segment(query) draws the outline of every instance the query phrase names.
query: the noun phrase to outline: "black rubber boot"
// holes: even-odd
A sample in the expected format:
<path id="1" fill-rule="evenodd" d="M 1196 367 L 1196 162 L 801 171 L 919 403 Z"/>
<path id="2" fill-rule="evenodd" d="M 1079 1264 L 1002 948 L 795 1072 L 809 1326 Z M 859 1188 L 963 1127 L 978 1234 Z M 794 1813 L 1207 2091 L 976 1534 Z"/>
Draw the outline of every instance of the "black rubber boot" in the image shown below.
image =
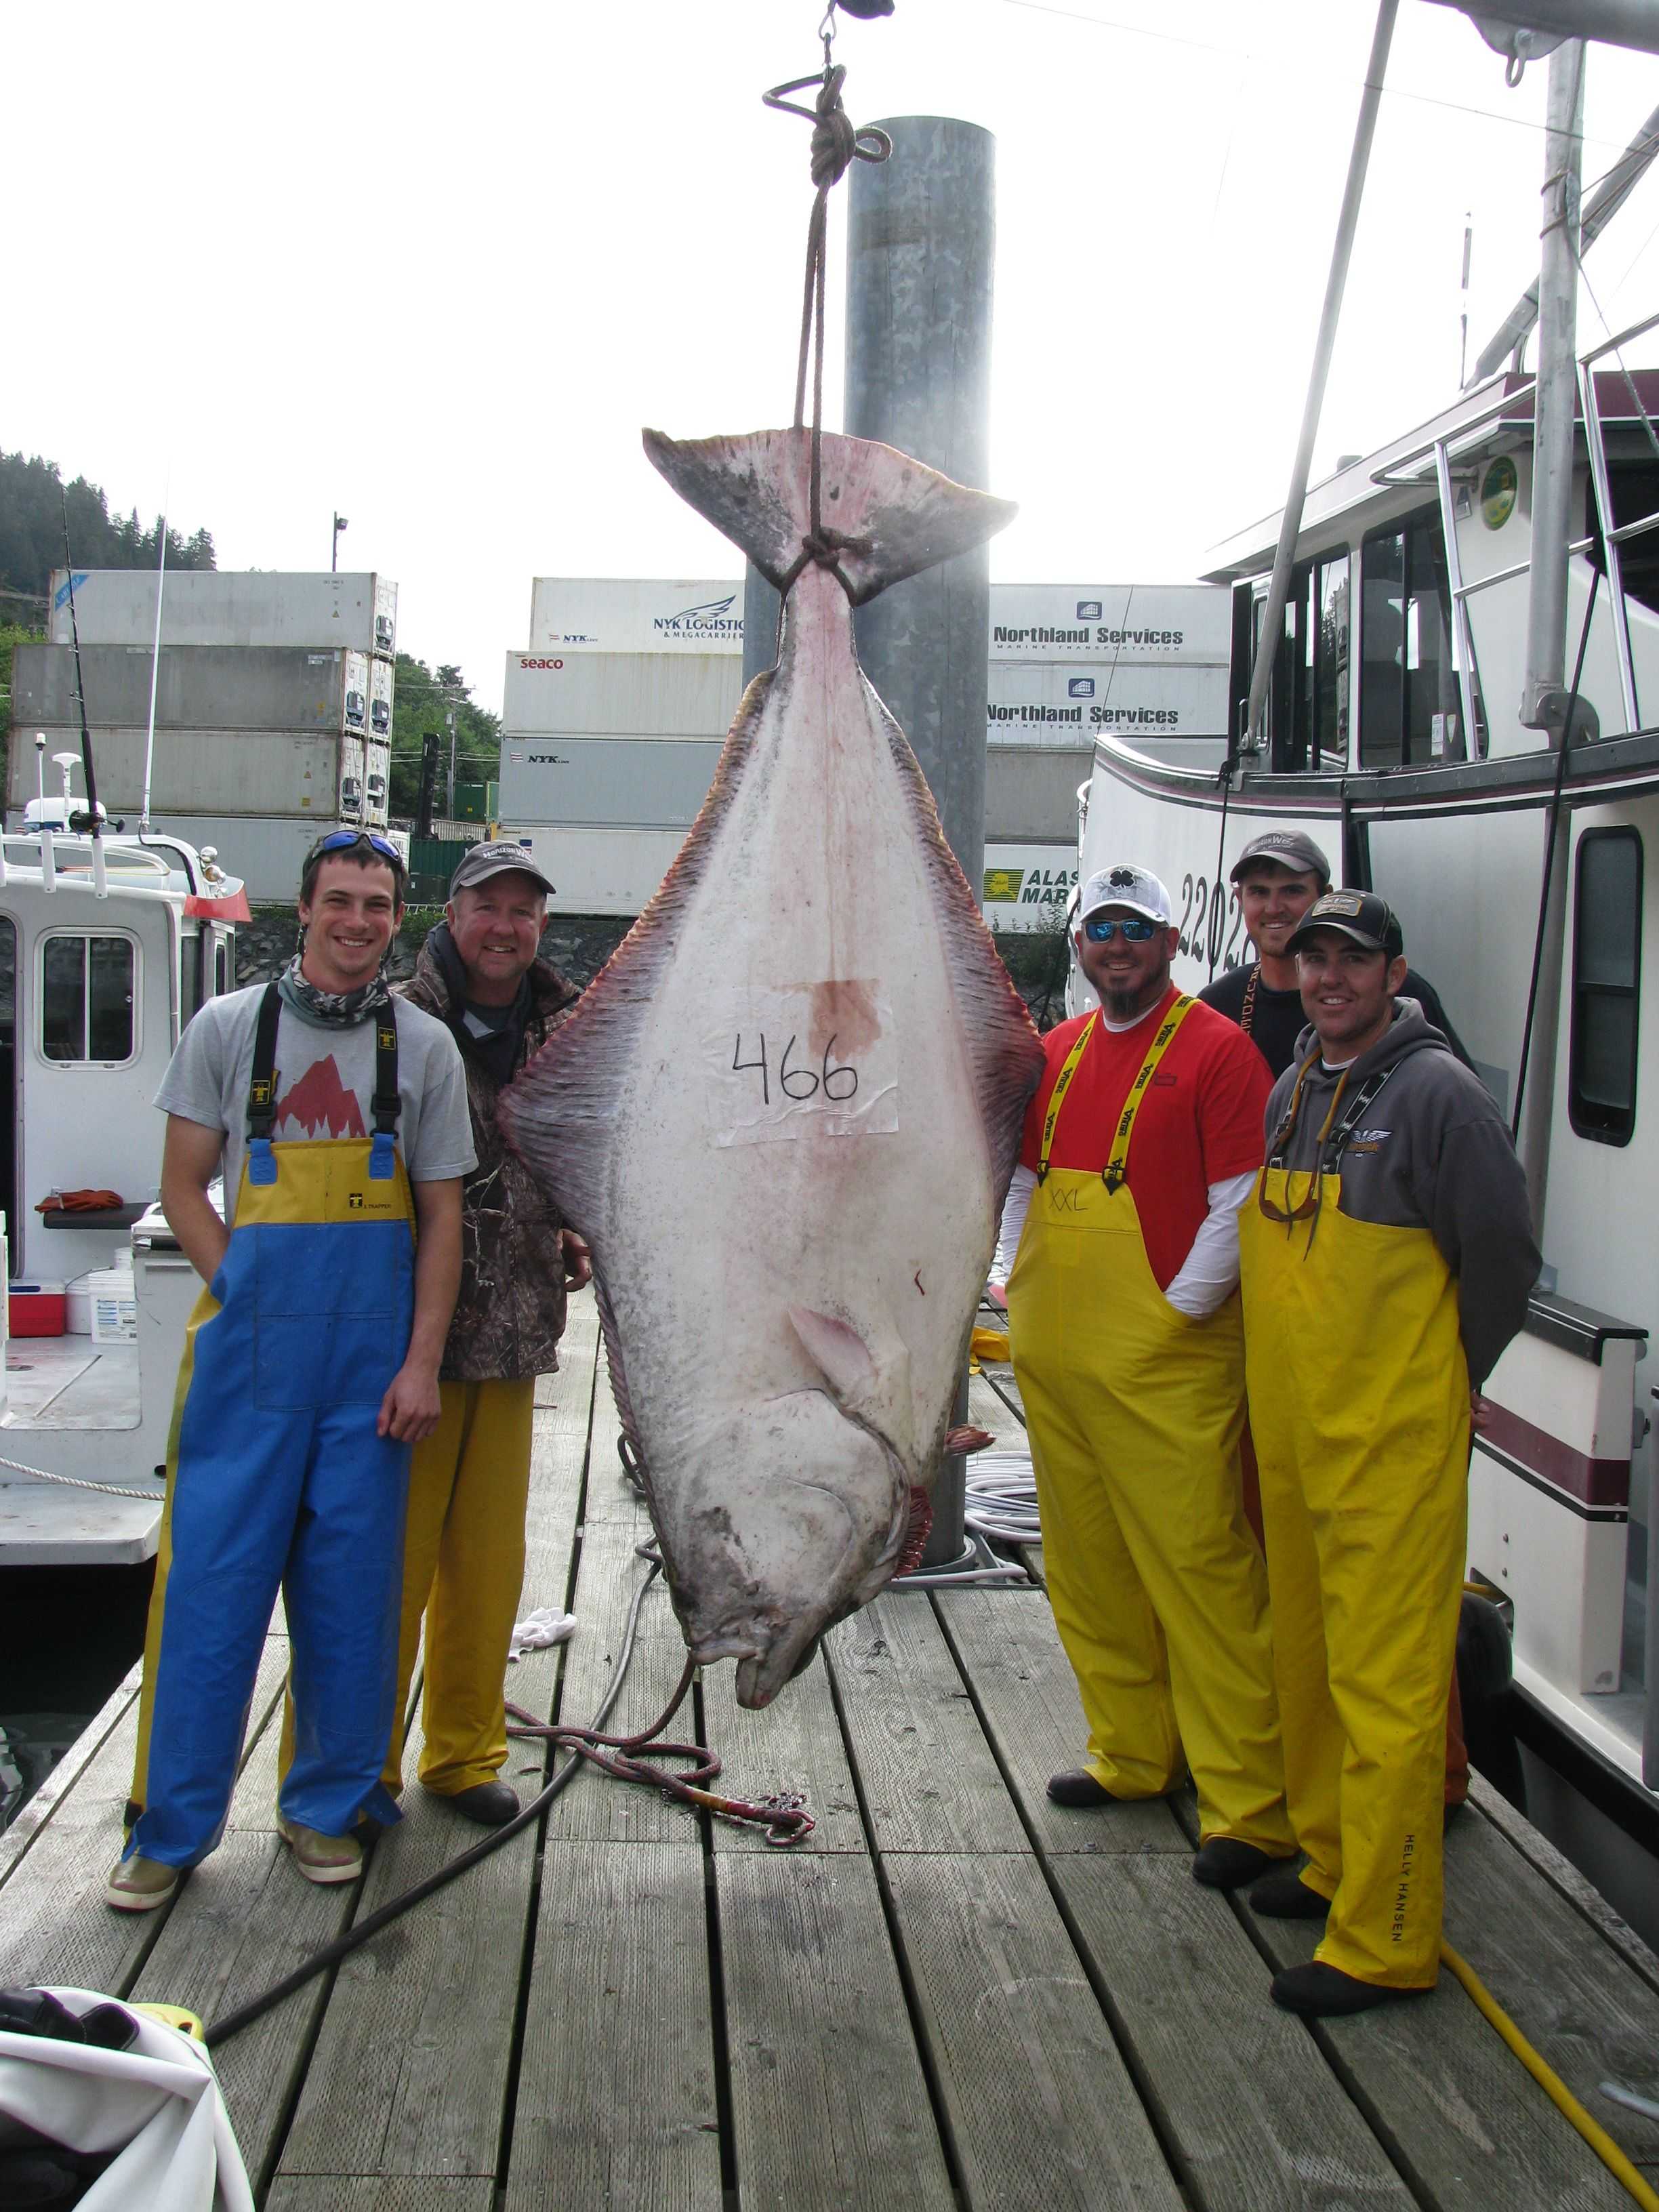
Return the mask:
<path id="1" fill-rule="evenodd" d="M 1296 1872 L 1285 1868 L 1255 1884 L 1249 1893 L 1249 1902 L 1253 1911 L 1271 1917 L 1325 1921 L 1329 1912 L 1329 1900 L 1305 1883 Z"/>
<path id="2" fill-rule="evenodd" d="M 1072 1809 L 1095 1809 L 1121 1802 L 1085 1770 L 1073 1770 L 1056 1774 L 1047 1784 L 1047 1795 L 1055 1804 Z"/>
<path id="3" fill-rule="evenodd" d="M 1227 1892 L 1253 1881 L 1282 1862 L 1260 1848 L 1229 1837 L 1215 1837 L 1204 1843 L 1191 1864 L 1193 1878 L 1200 1884 Z"/>
<path id="4" fill-rule="evenodd" d="M 1386 1986 L 1364 1983 L 1327 1964 L 1317 1960 L 1283 1969 L 1272 1978 L 1271 1995 L 1274 2003 L 1303 2017 L 1314 2018 L 1355 2014 L 1394 2000 L 1429 1995 L 1428 1990 Z"/>
<path id="5" fill-rule="evenodd" d="M 504 1826 L 520 1810 L 519 1798 L 509 1784 L 493 1779 L 441 1799 L 466 1819 L 480 1825 L 492 1827 Z"/>

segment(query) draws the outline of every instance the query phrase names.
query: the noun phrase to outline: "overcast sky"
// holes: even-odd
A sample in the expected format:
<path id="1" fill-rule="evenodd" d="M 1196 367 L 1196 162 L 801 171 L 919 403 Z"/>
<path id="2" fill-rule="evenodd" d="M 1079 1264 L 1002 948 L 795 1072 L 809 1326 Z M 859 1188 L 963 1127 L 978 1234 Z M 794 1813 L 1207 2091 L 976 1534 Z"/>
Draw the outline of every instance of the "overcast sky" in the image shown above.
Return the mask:
<path id="1" fill-rule="evenodd" d="M 40 242 L 10 258 L 0 441 L 101 482 L 115 506 L 214 531 L 221 567 L 324 567 L 334 507 L 350 518 L 340 563 L 399 581 L 399 644 L 428 661 L 457 660 L 483 703 L 499 708 L 504 652 L 526 641 L 533 574 L 735 575 L 738 556 L 666 489 L 640 453 L 642 423 L 690 437 L 789 419 L 808 185 L 805 124 L 762 109 L 763 88 L 814 67 L 822 0 L 507 0 L 465 10 L 419 0 L 294 0 L 281 9 L 82 0 L 74 27 L 41 6 L 9 14 L 7 196 L 14 236 Z M 1020 519 L 992 545 L 993 576 L 1011 580 L 1190 580 L 1213 543 L 1282 499 L 1374 16 L 1366 0 L 901 0 L 888 21 L 839 20 L 852 116 L 959 115 L 996 134 L 999 198 L 991 489 L 1021 502 Z M 1464 15 L 1425 0 L 1403 0 L 1315 472 L 1422 419 L 1455 390 L 1463 212 L 1474 216 L 1470 358 L 1536 270 L 1546 64 L 1529 67 L 1517 91 Z M 1649 178 L 1588 261 L 1590 286 L 1615 330 L 1659 307 L 1659 179 Z M 1584 176 L 1597 179 L 1659 100 L 1659 59 L 1590 49 Z M 838 422 L 842 210 L 831 241 L 833 425 Z M 1585 299 L 1580 342 L 1603 333 Z"/>

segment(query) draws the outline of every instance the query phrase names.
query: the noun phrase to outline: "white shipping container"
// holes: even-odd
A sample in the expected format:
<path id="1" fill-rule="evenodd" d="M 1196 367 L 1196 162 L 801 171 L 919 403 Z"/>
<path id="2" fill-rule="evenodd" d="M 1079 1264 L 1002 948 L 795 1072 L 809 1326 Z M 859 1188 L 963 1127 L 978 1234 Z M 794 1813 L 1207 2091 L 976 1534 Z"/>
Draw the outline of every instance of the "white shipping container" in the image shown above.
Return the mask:
<path id="1" fill-rule="evenodd" d="M 723 653 L 740 657 L 743 647 L 744 580 L 605 579 L 544 577 L 533 580 L 529 647 L 533 652 L 601 653 Z"/>
<path id="2" fill-rule="evenodd" d="M 639 738 L 589 734 L 576 736 L 557 734 L 502 744 L 500 806 L 502 817 L 529 823 L 684 830 L 689 828 L 708 791 L 721 749 L 717 739 Z"/>
<path id="3" fill-rule="evenodd" d="M 155 675 L 156 728 L 337 732 L 356 724 L 348 714 L 347 694 L 362 689 L 348 672 L 348 655 L 343 650 L 163 646 Z M 78 724 L 82 697 L 88 722 L 110 726 L 148 724 L 154 659 L 150 647 L 82 644 L 78 669 L 73 647 L 47 644 L 21 645 L 14 653 L 11 712 L 15 724 L 73 726 Z M 358 676 L 368 665 L 366 656 L 352 655 Z"/>
<path id="4" fill-rule="evenodd" d="M 151 815 L 165 808 L 211 809 L 228 815 L 335 817 L 349 750 L 360 739 L 307 732 L 201 730 L 157 732 L 151 774 Z M 143 802 L 147 731 L 130 726 L 90 730 L 99 799 L 108 813 L 135 827 Z M 33 728 L 19 725 L 13 732 L 6 805 L 15 815 L 37 794 L 37 751 Z M 79 727 L 45 728 L 47 796 L 55 796 L 61 787 L 52 756 L 65 750 L 81 757 Z M 73 779 L 77 793 L 83 787 L 78 768 Z"/>
<path id="5" fill-rule="evenodd" d="M 522 651 L 507 655 L 502 720 L 508 738 L 553 732 L 608 733 L 634 737 L 674 736 L 724 739 L 736 713 L 742 690 L 741 659 L 729 652 L 553 653 Z"/>
<path id="6" fill-rule="evenodd" d="M 390 742 L 371 734 L 366 747 L 366 778 L 363 821 L 366 827 L 384 828 L 387 822 L 389 807 Z"/>
<path id="7" fill-rule="evenodd" d="M 221 866 L 246 882 L 248 898 L 253 902 L 292 905 L 295 900 L 304 858 L 318 837 L 337 824 L 328 817 L 211 815 L 179 809 L 155 816 L 155 830 L 182 838 L 199 850 L 212 847 Z"/>
<path id="8" fill-rule="evenodd" d="M 1231 600 L 1225 587 L 1201 585 L 1125 585 L 1111 586 L 994 584 L 991 588 L 990 657 L 994 660 L 1121 659 L 1228 661 L 1231 641 Z"/>
<path id="9" fill-rule="evenodd" d="M 392 661 L 382 658 L 374 659 L 370 668 L 369 710 L 369 733 L 389 743 L 393 708 L 394 665 Z"/>
<path id="10" fill-rule="evenodd" d="M 1165 738 L 1225 734 L 1228 674 L 1225 664 L 1166 663 L 1162 665 L 1108 660 L 1084 664 L 991 662 L 988 668 L 987 738 L 992 744 L 1075 743 L 1085 750 L 1103 733 Z"/>
<path id="11" fill-rule="evenodd" d="M 674 860 L 683 842 L 683 832 L 632 829 L 575 828 L 504 821 L 500 835 L 528 842 L 535 862 L 556 886 L 548 901 L 550 912 L 634 917 L 643 910 Z"/>
<path id="12" fill-rule="evenodd" d="M 374 574 L 170 570 L 166 575 L 162 599 L 163 644 L 348 648 L 392 654 L 395 650 L 397 584 Z M 74 613 L 82 644 L 150 644 L 155 631 L 157 576 L 155 571 L 75 571 Z M 68 570 L 52 574 L 48 638 L 52 643 L 70 643 L 71 636 Z"/>
<path id="13" fill-rule="evenodd" d="M 369 725 L 369 704 L 372 659 L 367 652 L 348 651 L 344 656 L 343 720 L 346 730 L 366 733 Z"/>

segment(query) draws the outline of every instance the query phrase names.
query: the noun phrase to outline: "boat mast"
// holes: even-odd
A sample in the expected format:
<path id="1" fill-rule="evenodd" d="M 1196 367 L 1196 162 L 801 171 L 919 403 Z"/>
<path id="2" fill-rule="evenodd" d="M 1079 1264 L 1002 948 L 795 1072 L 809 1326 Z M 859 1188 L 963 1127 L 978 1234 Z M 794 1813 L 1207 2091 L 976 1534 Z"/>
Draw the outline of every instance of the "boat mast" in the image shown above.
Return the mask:
<path id="1" fill-rule="evenodd" d="M 1281 521 L 1267 603 L 1255 651 L 1242 741 L 1247 750 L 1259 750 L 1265 708 L 1278 642 L 1281 639 L 1291 574 L 1353 241 L 1396 12 L 1398 0 L 1381 0 L 1340 216 L 1290 485 Z"/>

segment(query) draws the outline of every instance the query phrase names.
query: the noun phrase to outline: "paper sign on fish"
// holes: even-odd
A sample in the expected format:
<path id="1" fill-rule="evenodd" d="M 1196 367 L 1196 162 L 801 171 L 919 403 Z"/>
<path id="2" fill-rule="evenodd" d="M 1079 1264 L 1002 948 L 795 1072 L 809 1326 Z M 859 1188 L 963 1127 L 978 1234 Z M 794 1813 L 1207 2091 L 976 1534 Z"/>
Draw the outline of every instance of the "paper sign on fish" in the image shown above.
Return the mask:
<path id="1" fill-rule="evenodd" d="M 734 1657 L 739 1702 L 763 1705 L 809 1656 L 821 1631 L 876 1595 L 926 1525 L 926 1493 L 937 1472 L 1042 1049 L 948 846 L 911 748 L 857 665 L 851 610 L 896 582 L 981 543 L 1015 511 L 880 444 L 826 434 L 822 440 L 820 536 L 809 550 L 811 433 L 794 429 L 679 444 L 647 432 L 648 455 L 682 496 L 726 532 L 784 594 L 778 665 L 747 688 L 702 810 L 661 887 L 606 969 L 502 1100 L 504 1126 L 567 1219 L 591 1240 L 617 1404 L 640 1457 L 670 1587 L 689 1648 L 701 1663 Z"/>

